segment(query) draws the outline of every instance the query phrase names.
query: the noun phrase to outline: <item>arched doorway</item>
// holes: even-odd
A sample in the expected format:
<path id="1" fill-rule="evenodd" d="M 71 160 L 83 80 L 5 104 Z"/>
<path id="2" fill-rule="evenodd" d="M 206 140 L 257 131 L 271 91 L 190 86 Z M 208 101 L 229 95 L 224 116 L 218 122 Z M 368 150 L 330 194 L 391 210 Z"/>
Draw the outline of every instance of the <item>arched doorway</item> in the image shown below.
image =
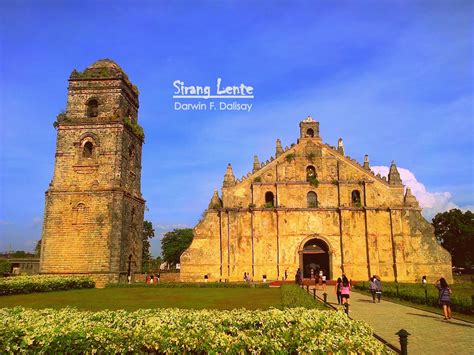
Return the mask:
<path id="1" fill-rule="evenodd" d="M 303 278 L 310 278 L 311 274 L 311 269 L 313 269 L 315 275 L 319 273 L 321 269 L 327 277 L 327 279 L 330 279 L 331 272 L 330 267 L 330 261 L 329 248 L 327 244 L 322 239 L 314 238 L 307 241 L 300 252 L 300 258 L 301 268 L 303 272 Z"/>

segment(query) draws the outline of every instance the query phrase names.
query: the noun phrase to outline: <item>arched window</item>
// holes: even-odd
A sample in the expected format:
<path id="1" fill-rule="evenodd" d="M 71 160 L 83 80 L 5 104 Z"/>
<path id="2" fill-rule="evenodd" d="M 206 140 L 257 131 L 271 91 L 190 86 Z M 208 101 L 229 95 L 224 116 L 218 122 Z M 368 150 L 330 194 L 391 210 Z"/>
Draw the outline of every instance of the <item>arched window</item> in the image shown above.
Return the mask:
<path id="1" fill-rule="evenodd" d="M 269 191 L 265 193 L 265 207 L 274 207 L 274 196 L 273 192 Z"/>
<path id="2" fill-rule="evenodd" d="M 94 148 L 92 142 L 89 141 L 85 143 L 83 147 L 83 154 L 82 154 L 84 158 L 91 158 L 93 154 L 93 150 Z"/>
<path id="3" fill-rule="evenodd" d="M 359 207 L 361 206 L 361 201 L 360 192 L 357 190 L 353 190 L 351 194 L 351 196 L 352 206 Z"/>
<path id="4" fill-rule="evenodd" d="M 85 219 L 86 207 L 84 203 L 78 203 L 73 209 L 73 224 L 77 225 L 81 225 L 84 223 Z"/>
<path id="5" fill-rule="evenodd" d="M 315 192 L 311 191 L 307 193 L 307 207 L 310 208 L 314 208 L 318 207 L 317 195 Z"/>
<path id="6" fill-rule="evenodd" d="M 315 178 L 316 178 L 316 171 L 314 166 L 308 166 L 306 169 L 306 175 L 307 181 L 309 181 Z"/>
<path id="7" fill-rule="evenodd" d="M 314 137 L 314 130 L 311 128 L 309 128 L 306 133 L 308 137 Z"/>
<path id="8" fill-rule="evenodd" d="M 97 117 L 98 115 L 98 107 L 99 105 L 97 100 L 96 99 L 92 99 L 88 101 L 87 106 L 87 116 L 90 117 Z"/>

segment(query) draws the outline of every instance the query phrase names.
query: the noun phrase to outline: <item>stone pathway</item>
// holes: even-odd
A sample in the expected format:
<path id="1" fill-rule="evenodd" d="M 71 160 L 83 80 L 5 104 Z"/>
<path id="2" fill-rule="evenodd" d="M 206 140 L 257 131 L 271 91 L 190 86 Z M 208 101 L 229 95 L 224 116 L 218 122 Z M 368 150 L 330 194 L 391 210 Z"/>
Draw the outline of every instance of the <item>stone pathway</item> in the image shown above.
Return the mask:
<path id="1" fill-rule="evenodd" d="M 377 334 L 396 347 L 400 348 L 398 337 L 394 334 L 402 328 L 406 330 L 411 334 L 408 339 L 408 354 L 474 354 L 474 324 L 459 320 L 453 320 L 445 321 L 442 316 L 395 303 L 382 300 L 381 303 L 373 303 L 371 296 L 351 291 L 350 300 L 350 317 L 359 320 L 363 320 L 370 324 Z M 333 286 L 329 286 L 326 291 L 328 295 L 328 302 L 337 307 L 343 307 L 337 305 L 337 300 Z M 317 295 L 322 298 L 323 291 L 317 288 Z"/>

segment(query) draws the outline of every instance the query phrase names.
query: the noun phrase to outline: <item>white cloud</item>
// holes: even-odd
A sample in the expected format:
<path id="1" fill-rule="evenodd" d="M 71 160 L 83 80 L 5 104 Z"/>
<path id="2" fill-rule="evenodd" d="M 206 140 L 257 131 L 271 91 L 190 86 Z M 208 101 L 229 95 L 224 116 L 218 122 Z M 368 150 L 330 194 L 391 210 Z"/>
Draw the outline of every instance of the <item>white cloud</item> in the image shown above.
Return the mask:
<path id="1" fill-rule="evenodd" d="M 423 208 L 422 213 L 425 218 L 430 221 L 437 213 L 447 211 L 454 208 L 458 208 L 464 210 L 472 210 L 472 206 L 461 207 L 455 204 L 452 200 L 452 196 L 450 192 L 431 192 L 426 189 L 425 185 L 418 181 L 413 173 L 408 169 L 397 167 L 404 185 L 410 188 L 413 194 L 419 202 L 421 207 Z M 383 176 L 388 176 L 389 171 L 389 167 L 385 166 L 375 166 L 371 167 L 375 174 L 379 173 Z"/>

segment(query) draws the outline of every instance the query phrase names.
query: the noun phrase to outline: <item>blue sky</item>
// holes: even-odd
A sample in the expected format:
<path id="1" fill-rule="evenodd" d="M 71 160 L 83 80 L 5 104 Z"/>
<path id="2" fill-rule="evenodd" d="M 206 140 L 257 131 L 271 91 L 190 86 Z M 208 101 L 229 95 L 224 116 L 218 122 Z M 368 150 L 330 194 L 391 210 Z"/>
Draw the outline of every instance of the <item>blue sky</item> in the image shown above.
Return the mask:
<path id="1" fill-rule="evenodd" d="M 53 174 L 56 133 L 51 125 L 57 114 L 66 107 L 67 77 L 74 68 L 82 70 L 99 58 L 113 58 L 125 71 L 141 91 L 139 120 L 146 133 L 146 142 L 143 148 L 142 192 L 147 201 L 146 218 L 152 221 L 159 234 L 176 226 L 193 226 L 207 205 L 214 189 L 220 188 L 227 163 L 232 163 L 236 176 L 240 177 L 251 170 L 254 153 L 266 160 L 274 153 L 275 139 L 280 138 L 285 146 L 297 141 L 299 121 L 309 114 L 320 121 L 323 140 L 334 146 L 340 136 L 344 139 L 347 154 L 360 161 L 368 153 L 373 166 L 388 166 L 392 159 L 415 176 L 434 200 L 432 208 L 441 210 L 447 206 L 469 208 L 474 205 L 473 160 L 473 1 L 282 1 L 268 2 L 246 1 L 23 1 L 3 0 L 0 7 L 0 249 L 31 249 L 40 237 L 45 193 Z M 245 83 L 254 87 L 255 98 L 251 112 L 207 111 L 174 111 L 172 81 L 181 80 L 190 85 L 214 85 L 218 76 L 230 85 Z M 158 254 L 159 237 L 153 243 L 153 253 Z"/>

